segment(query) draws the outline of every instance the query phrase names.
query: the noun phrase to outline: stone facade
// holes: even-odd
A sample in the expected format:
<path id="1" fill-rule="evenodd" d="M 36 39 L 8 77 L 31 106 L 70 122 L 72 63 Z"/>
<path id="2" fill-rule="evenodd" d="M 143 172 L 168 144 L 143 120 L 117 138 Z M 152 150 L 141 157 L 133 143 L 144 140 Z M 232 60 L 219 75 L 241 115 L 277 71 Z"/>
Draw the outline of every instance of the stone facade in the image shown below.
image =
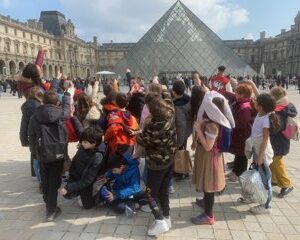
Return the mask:
<path id="1" fill-rule="evenodd" d="M 266 38 L 266 33 L 261 31 L 260 35 L 260 39 L 255 41 L 242 39 L 243 40 L 231 40 L 225 41 L 232 49 L 259 73 L 263 62 L 265 66 L 265 74 L 268 75 L 292 75 L 292 76 L 300 74 L 300 10 L 294 20 L 294 23 L 288 31 L 282 29 L 280 34 L 274 37 Z"/>
<path id="2" fill-rule="evenodd" d="M 134 46 L 134 43 L 113 43 L 112 41 L 109 43 L 104 43 L 100 46 L 98 50 L 99 64 L 99 70 L 101 71 L 103 70 L 112 71 L 117 62 L 123 58 L 125 54 L 127 54 L 130 49 Z M 125 74 L 125 69 L 124 72 Z"/>
<path id="3" fill-rule="evenodd" d="M 46 55 L 43 67 L 45 77 L 50 78 L 56 76 L 58 71 L 62 71 L 64 74 L 73 78 L 77 77 L 86 78 L 95 73 L 96 69 L 98 44 L 96 37 L 93 42 L 86 42 L 77 37 L 74 32 L 75 28 L 70 19 L 66 21 L 65 16 L 57 11 L 45 11 L 41 13 L 39 21 L 35 20 L 29 20 L 25 23 L 0 15 L 0 75 L 2 78 L 6 76 L 14 76 L 18 71 L 22 70 L 27 63 L 35 61 L 38 50 L 44 47 L 48 47 L 49 51 Z"/>

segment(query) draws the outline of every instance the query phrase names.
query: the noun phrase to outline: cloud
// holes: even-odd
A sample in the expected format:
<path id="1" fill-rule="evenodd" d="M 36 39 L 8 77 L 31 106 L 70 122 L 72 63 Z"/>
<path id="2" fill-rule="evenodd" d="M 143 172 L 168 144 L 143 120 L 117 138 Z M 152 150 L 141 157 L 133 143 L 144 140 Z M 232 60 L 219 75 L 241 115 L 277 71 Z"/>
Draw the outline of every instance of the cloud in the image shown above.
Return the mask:
<path id="1" fill-rule="evenodd" d="M 168 9 L 175 1 L 173 0 L 121 0 L 95 0 L 91 1 L 73 0 L 59 0 L 65 9 L 65 15 L 74 22 L 79 36 L 87 40 L 91 39 L 93 35 L 97 35 L 101 42 L 107 42 L 111 40 L 118 42 L 135 42 L 146 33 L 146 32 Z M 213 30 L 217 33 L 227 28 L 239 26 L 248 22 L 249 18 L 248 11 L 235 3 L 234 0 L 183 0 L 184 3 L 205 23 Z M 1 1 L 10 1 L 8 0 L 0 0 Z"/>
<path id="2" fill-rule="evenodd" d="M 8 9 L 13 7 L 15 5 L 14 2 L 15 1 L 9 0 L 0 0 L 0 4 L 4 9 Z"/>

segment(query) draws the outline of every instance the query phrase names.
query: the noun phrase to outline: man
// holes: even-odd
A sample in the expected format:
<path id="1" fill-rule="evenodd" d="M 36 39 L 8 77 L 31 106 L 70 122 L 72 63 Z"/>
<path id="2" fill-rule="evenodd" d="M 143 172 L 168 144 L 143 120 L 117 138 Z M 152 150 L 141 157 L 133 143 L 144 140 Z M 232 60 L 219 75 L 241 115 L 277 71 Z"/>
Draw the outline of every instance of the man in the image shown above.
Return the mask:
<path id="1" fill-rule="evenodd" d="M 225 66 L 219 66 L 218 69 L 218 74 L 214 76 L 211 80 L 210 85 L 211 89 L 220 93 L 220 94 L 224 94 L 226 92 L 233 92 L 232 87 L 230 81 L 224 74 L 225 70 L 226 70 Z"/>

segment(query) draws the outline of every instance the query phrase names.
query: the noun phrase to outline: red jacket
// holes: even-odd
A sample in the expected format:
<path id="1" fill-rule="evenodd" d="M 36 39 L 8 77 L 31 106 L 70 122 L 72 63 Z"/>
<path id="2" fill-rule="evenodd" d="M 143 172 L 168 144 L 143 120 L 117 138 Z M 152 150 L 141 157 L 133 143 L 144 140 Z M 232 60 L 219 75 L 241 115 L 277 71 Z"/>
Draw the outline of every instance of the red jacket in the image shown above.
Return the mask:
<path id="1" fill-rule="evenodd" d="M 218 92 L 222 94 L 224 94 L 226 91 L 226 85 L 231 81 L 225 76 L 221 75 L 218 75 L 214 76 L 211 80 L 211 90 L 217 91 Z"/>

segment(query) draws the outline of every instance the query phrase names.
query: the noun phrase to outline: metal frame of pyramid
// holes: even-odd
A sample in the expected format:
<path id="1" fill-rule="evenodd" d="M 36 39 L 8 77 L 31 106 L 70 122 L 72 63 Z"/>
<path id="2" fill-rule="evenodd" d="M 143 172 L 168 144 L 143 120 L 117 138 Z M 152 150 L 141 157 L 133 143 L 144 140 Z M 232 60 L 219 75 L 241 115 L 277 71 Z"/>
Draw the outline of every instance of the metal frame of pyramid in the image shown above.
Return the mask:
<path id="1" fill-rule="evenodd" d="M 162 72 L 166 73 L 183 72 L 192 72 L 196 71 L 208 77 L 215 73 L 218 66 L 223 65 L 227 68 L 226 72 L 235 75 L 243 76 L 257 74 L 252 68 L 238 56 L 208 27 L 179 0 L 152 26 L 152 27 L 116 65 L 113 71 L 121 75 L 125 74 L 125 69 L 129 68 L 133 75 L 140 76 L 148 80 Z"/>

